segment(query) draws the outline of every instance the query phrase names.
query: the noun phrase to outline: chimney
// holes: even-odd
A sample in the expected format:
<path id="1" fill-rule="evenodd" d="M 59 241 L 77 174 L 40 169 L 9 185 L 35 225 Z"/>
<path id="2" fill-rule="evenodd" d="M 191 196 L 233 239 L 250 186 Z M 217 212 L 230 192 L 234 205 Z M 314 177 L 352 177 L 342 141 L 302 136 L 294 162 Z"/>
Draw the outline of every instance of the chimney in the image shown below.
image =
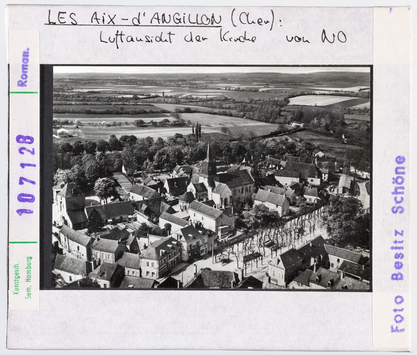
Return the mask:
<path id="1" fill-rule="evenodd" d="M 194 276 L 197 276 L 197 266 L 198 265 L 194 264 Z"/>

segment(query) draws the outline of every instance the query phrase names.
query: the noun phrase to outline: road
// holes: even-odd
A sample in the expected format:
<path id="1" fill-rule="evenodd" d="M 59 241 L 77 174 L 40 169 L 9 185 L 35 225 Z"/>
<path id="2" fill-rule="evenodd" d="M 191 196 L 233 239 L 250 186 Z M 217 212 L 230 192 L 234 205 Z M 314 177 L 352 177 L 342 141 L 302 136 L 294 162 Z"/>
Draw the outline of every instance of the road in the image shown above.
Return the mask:
<path id="1" fill-rule="evenodd" d="M 236 258 L 234 254 L 230 254 L 230 262 L 225 264 L 220 262 L 212 262 L 211 252 L 209 257 L 205 259 L 195 261 L 192 265 L 184 262 L 180 264 L 176 267 L 171 275 L 174 278 L 180 281 L 185 285 L 193 278 L 196 271 L 197 273 L 203 268 L 209 268 L 212 270 L 225 271 L 238 272 L 237 263 Z M 261 262 L 259 259 L 257 266 L 255 261 L 247 265 L 245 276 L 246 277 L 251 275 L 263 281 L 263 278 L 268 269 L 268 262 L 277 256 L 275 251 L 271 257 L 271 251 L 269 248 L 265 248 L 266 254 Z M 293 245 L 298 248 L 315 238 L 321 235 L 325 239 L 329 238 L 326 229 L 325 225 L 320 225 L 314 232 L 305 234 L 301 240 L 295 242 Z M 288 250 L 292 246 L 288 246 L 279 250 L 278 253 L 280 254 Z M 242 267 L 242 256 L 239 261 L 239 266 Z M 241 245 L 239 250 L 241 251 Z"/>
<path id="2" fill-rule="evenodd" d="M 366 183 L 370 181 L 368 180 L 369 181 L 358 182 L 357 180 L 357 183 L 360 189 L 360 194 L 358 197 L 361 202 L 362 202 L 364 209 L 368 209 L 370 206 L 370 196 L 367 191 L 366 187 Z"/>

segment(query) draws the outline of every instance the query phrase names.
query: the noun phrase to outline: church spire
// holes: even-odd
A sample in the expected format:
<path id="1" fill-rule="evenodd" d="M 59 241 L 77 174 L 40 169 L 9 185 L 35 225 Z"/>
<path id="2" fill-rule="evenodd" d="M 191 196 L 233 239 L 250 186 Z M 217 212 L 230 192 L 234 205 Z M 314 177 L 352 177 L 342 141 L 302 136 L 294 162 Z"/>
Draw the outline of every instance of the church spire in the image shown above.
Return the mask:
<path id="1" fill-rule="evenodd" d="M 207 155 L 206 159 L 202 162 L 201 170 L 200 171 L 200 175 L 208 179 L 209 180 L 209 184 L 214 184 L 212 180 L 217 174 L 216 163 L 214 159 L 213 160 L 212 150 L 210 149 L 210 145 L 208 145 L 207 151 Z"/>

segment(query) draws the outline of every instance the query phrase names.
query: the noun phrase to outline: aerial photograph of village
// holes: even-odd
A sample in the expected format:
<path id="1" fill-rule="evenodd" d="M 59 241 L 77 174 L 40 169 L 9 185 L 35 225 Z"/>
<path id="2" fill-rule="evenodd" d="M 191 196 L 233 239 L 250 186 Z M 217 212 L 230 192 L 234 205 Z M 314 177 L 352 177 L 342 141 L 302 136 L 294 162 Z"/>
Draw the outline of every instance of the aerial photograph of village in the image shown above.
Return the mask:
<path id="1" fill-rule="evenodd" d="M 53 140 L 52 271 L 53 289 L 205 289 L 284 290 L 371 291 L 371 187 L 372 79 L 370 66 L 291 66 L 287 67 L 269 66 L 54 66 L 53 71 Z"/>

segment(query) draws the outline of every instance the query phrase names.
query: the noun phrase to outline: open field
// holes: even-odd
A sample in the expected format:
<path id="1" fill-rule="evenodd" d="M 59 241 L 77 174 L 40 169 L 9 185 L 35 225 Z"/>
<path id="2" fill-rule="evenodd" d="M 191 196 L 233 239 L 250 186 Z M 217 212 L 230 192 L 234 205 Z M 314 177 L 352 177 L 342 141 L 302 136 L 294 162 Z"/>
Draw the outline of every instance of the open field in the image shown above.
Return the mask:
<path id="1" fill-rule="evenodd" d="M 355 97 L 342 96 L 328 95 L 305 95 L 294 97 L 290 99 L 289 105 L 296 105 L 301 106 L 299 105 L 310 106 L 328 106 L 340 103 L 344 101 L 350 101 L 363 100 L 368 101 L 368 99 L 359 99 Z M 354 106 L 353 102 L 349 106 Z M 362 103 L 364 102 L 359 102 Z"/>
<path id="2" fill-rule="evenodd" d="M 108 140 L 110 135 L 114 134 L 118 138 L 124 135 L 134 135 L 138 138 L 145 138 L 149 136 L 155 139 L 159 137 L 164 138 L 171 137 L 178 133 L 186 135 L 191 133 L 191 127 L 166 127 L 162 128 L 126 126 L 113 126 L 109 127 L 101 126 L 96 127 L 92 126 L 82 126 L 79 128 L 70 128 L 64 127 L 73 137 L 60 139 L 54 138 L 54 141 L 63 142 L 72 142 L 78 140 L 92 140 L 96 141 L 101 139 Z M 219 132 L 216 130 L 206 129 L 203 133 Z"/>
<path id="3" fill-rule="evenodd" d="M 355 106 L 349 107 L 352 109 L 370 109 L 370 103 L 369 101 L 361 104 L 359 104 Z"/>
<path id="4" fill-rule="evenodd" d="M 343 158 L 345 155 L 347 150 L 359 150 L 360 148 L 356 146 L 341 143 L 341 141 L 332 137 L 329 137 L 319 133 L 306 130 L 307 131 L 303 131 L 297 132 L 291 135 L 291 136 L 311 143 L 324 150 L 326 153 L 335 157 Z"/>
<path id="5" fill-rule="evenodd" d="M 182 113 L 181 116 L 184 120 L 188 121 L 189 119 L 193 123 L 199 123 L 203 126 L 210 127 L 221 127 L 244 126 L 251 125 L 249 126 L 260 125 L 269 125 L 266 123 L 247 119 L 238 117 L 232 117 L 228 116 L 216 115 L 206 113 L 202 113 L 198 112 L 199 113 Z"/>
<path id="6" fill-rule="evenodd" d="M 131 115 L 127 114 L 125 115 L 121 114 L 117 115 L 105 114 L 94 114 L 88 115 L 84 114 L 68 113 L 60 114 L 62 113 L 56 113 L 53 115 L 54 119 L 63 120 L 70 120 L 74 121 L 78 120 L 82 123 L 122 122 L 127 122 L 131 123 L 135 121 L 140 119 L 146 122 L 154 121 L 157 122 L 161 121 L 165 119 L 174 120 L 169 114 L 159 113 L 152 113 Z"/>
<path id="7" fill-rule="evenodd" d="M 349 121 L 364 121 L 369 122 L 370 120 L 370 115 L 368 114 L 346 114 L 345 113 L 344 118 L 347 123 L 349 123 Z"/>

